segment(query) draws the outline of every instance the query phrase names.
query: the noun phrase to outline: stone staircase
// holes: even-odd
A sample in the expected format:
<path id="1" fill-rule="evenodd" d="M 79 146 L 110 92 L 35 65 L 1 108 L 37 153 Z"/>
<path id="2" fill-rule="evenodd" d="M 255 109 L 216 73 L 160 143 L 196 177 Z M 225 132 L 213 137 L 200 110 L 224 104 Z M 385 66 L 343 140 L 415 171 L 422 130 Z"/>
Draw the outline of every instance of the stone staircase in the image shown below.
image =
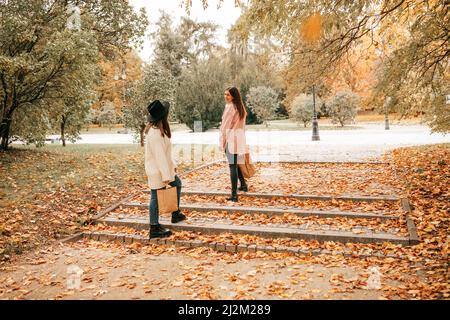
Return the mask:
<path id="1" fill-rule="evenodd" d="M 187 215 L 188 220 L 172 225 L 168 216 L 160 216 L 160 224 L 174 231 L 174 235 L 166 239 L 148 239 L 147 233 L 149 226 L 148 212 L 149 190 L 143 190 L 126 198 L 96 216 L 95 224 L 106 226 L 103 230 L 87 231 L 71 240 L 84 237 L 102 241 L 120 241 L 126 243 L 153 243 L 186 247 L 209 247 L 220 251 L 239 252 L 243 251 L 286 252 L 301 254 L 337 254 L 367 256 L 384 256 L 389 255 L 382 251 L 374 252 L 371 248 L 358 247 L 358 252 L 345 247 L 339 251 L 309 246 L 310 242 L 367 245 L 381 245 L 388 244 L 406 246 L 417 244 L 418 240 L 413 221 L 409 218 L 410 206 L 407 198 L 390 192 L 396 188 L 395 173 L 389 163 L 306 163 L 302 162 L 288 163 L 258 163 L 258 174 L 250 180 L 251 192 L 240 194 L 240 203 L 227 203 L 224 198 L 229 195 L 229 191 L 220 189 L 222 185 L 229 185 L 225 164 L 216 161 L 182 174 L 183 186 L 181 210 Z M 323 192 L 305 194 L 288 186 L 287 171 L 299 180 L 315 179 L 315 189 Z M 266 185 L 286 186 L 287 191 L 274 190 L 264 191 Z M 269 244 L 254 243 L 239 240 L 254 236 Z M 109 231 L 108 228 L 125 228 L 127 232 Z M 271 170 L 279 174 L 278 178 L 270 174 Z M 278 239 L 283 242 L 271 243 L 272 239 Z M 389 185 L 382 185 L 383 181 L 388 181 Z M 324 186 L 321 191 L 321 180 Z M 198 188 L 205 185 L 209 188 Z M 308 190 L 307 184 L 303 189 Z M 338 193 L 333 190 L 344 191 Z"/>

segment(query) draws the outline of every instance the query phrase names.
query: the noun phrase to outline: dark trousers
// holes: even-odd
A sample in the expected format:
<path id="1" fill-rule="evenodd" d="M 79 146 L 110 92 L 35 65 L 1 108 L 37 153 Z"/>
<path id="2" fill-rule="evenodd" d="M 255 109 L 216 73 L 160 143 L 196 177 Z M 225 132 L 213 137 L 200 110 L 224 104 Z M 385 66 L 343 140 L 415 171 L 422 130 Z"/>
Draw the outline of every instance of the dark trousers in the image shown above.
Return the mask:
<path id="1" fill-rule="evenodd" d="M 229 165 L 230 171 L 230 175 L 232 194 L 233 195 L 237 194 L 237 184 L 238 178 L 242 187 L 246 185 L 245 179 L 238 165 L 238 154 L 233 154 L 229 152 L 228 147 L 226 149 L 226 154 Z"/>
<path id="2" fill-rule="evenodd" d="M 149 211 L 150 225 L 155 225 L 159 224 L 159 214 L 157 196 L 157 190 L 159 189 L 151 189 L 151 197 L 149 207 Z M 177 175 L 176 174 L 175 178 L 176 179 L 168 184 L 172 186 L 177 188 L 178 208 L 180 205 L 181 189 L 182 185 L 181 181 Z"/>

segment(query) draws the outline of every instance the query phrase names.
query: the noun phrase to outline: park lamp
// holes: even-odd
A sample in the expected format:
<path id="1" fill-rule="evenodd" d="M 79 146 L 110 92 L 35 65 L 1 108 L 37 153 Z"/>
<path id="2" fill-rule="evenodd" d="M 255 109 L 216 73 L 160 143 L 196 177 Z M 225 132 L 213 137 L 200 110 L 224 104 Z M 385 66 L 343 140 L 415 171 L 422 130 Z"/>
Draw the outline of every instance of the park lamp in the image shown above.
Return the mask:
<path id="1" fill-rule="evenodd" d="M 384 107 L 385 125 L 385 130 L 390 130 L 388 112 L 388 108 L 392 99 L 390 98 L 392 97 L 387 96 L 385 99 L 383 107 Z M 380 48 L 377 46 L 376 45 L 375 52 L 379 58 L 380 59 L 382 65 L 384 63 L 385 53 L 384 49 L 385 47 L 385 42 L 383 38 L 381 38 L 381 48 Z"/>
<path id="2" fill-rule="evenodd" d="M 321 31 L 322 19 L 319 13 L 315 13 L 307 18 L 305 22 L 301 25 L 301 35 L 303 40 L 311 44 L 316 44 L 319 40 L 321 35 Z M 313 100 L 313 107 L 312 130 L 312 141 L 319 141 L 320 139 L 318 127 L 317 114 L 316 108 L 315 85 L 314 81 L 312 86 Z"/>

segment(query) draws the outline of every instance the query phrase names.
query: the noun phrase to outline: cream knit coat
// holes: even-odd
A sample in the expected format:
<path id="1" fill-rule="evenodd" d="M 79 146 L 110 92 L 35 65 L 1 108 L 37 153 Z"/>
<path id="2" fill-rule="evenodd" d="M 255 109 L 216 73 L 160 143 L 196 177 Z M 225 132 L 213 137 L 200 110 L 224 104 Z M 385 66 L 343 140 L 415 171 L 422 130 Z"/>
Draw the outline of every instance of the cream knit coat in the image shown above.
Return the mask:
<path id="1" fill-rule="evenodd" d="M 176 163 L 173 159 L 172 154 L 172 147 L 171 140 L 166 135 L 162 136 L 160 130 L 152 127 L 148 132 L 145 139 L 145 169 L 148 180 L 148 184 L 151 189 L 157 189 L 162 188 L 166 185 L 162 181 L 169 181 L 171 182 L 175 180 L 175 173 Z"/>

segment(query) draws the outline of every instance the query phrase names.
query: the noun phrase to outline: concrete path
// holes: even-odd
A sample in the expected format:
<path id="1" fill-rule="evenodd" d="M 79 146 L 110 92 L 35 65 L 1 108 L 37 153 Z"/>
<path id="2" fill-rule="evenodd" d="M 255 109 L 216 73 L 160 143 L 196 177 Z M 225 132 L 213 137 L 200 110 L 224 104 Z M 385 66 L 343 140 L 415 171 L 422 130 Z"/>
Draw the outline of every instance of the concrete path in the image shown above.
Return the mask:
<path id="1" fill-rule="evenodd" d="M 254 159 L 264 161 L 270 160 L 279 161 L 295 160 L 300 161 L 356 161 L 368 158 L 381 156 L 384 152 L 398 147 L 439 143 L 450 143 L 450 136 L 436 133 L 432 134 L 427 126 L 419 125 L 391 125 L 391 130 L 384 130 L 384 124 L 357 124 L 359 128 L 348 130 L 319 130 L 321 141 L 311 141 L 311 131 L 273 131 L 269 130 L 251 131 L 246 132 L 247 143 L 251 146 Z M 194 133 L 186 131 L 178 131 L 173 134 L 172 143 L 180 145 L 212 145 L 217 146 L 219 134 L 218 130 L 210 130 L 203 133 Z M 76 144 L 129 144 L 134 143 L 133 134 L 119 134 L 83 134 Z M 56 138 L 56 134 L 50 138 Z"/>

